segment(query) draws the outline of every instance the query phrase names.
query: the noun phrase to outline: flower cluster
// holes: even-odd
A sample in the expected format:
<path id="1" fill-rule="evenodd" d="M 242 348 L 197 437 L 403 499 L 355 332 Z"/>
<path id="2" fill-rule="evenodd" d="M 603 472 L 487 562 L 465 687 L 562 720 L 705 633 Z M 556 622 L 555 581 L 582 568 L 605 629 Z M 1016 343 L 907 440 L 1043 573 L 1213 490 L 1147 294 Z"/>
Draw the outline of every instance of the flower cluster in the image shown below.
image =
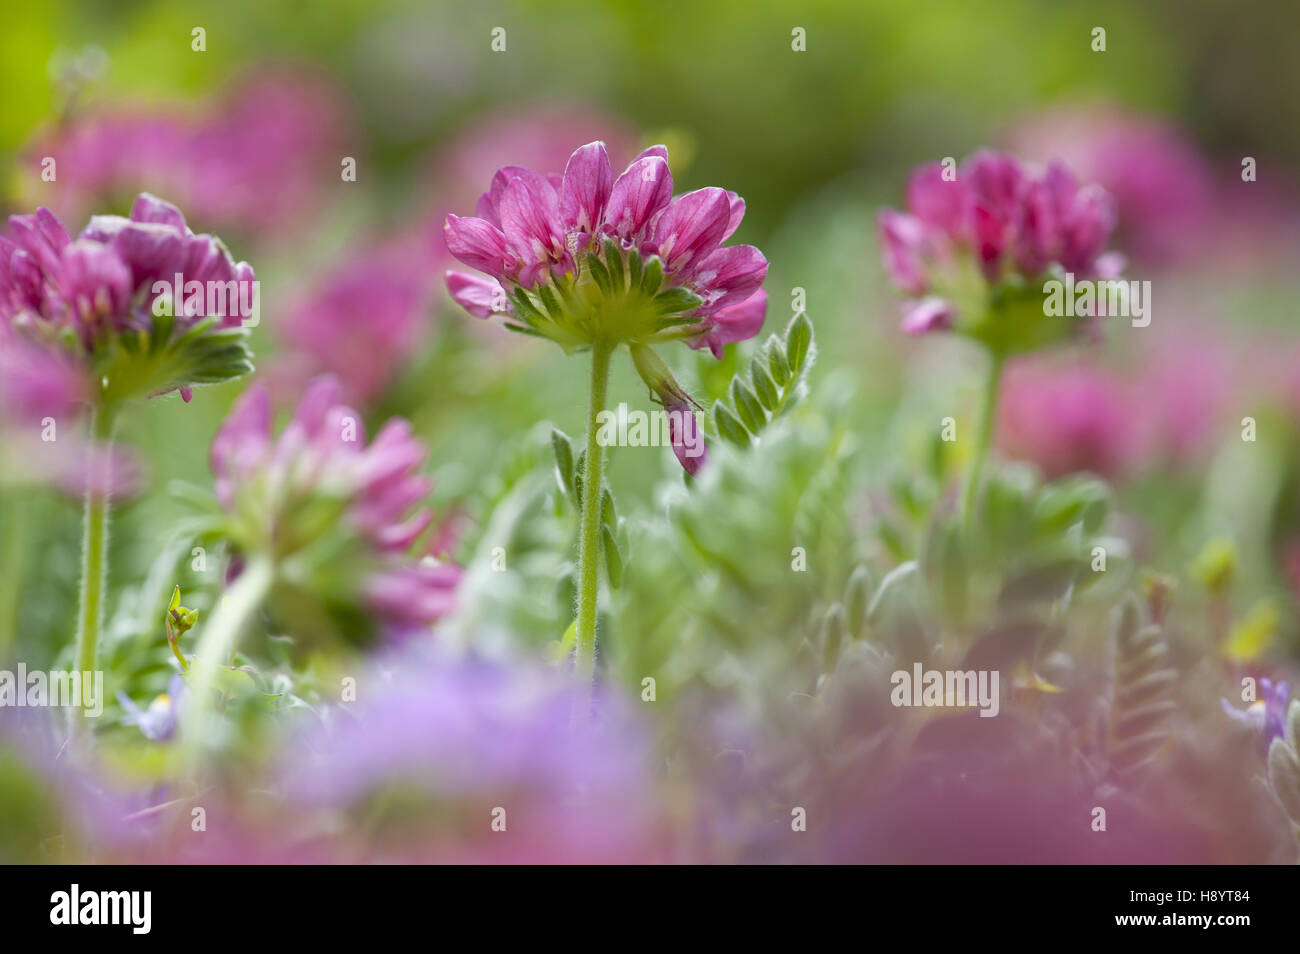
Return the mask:
<path id="1" fill-rule="evenodd" d="M 418 506 L 432 488 L 429 479 L 416 473 L 426 453 L 403 419 L 391 419 L 367 446 L 360 414 L 340 402 L 340 386 L 335 378 L 323 377 L 311 382 L 292 420 L 278 437 L 272 438 L 270 395 L 263 386 L 254 386 L 241 397 L 213 441 L 210 455 L 218 501 L 228 516 L 226 532 L 238 555 L 268 557 L 277 568 L 278 602 L 294 611 L 312 614 L 320 605 L 346 635 L 369 635 L 356 627 L 366 609 L 394 630 L 422 627 L 442 617 L 451 607 L 458 567 L 401 559 L 401 555 L 431 523 L 432 513 Z"/>
<path id="2" fill-rule="evenodd" d="M 891 278 L 908 297 L 901 328 L 912 335 L 953 328 L 1007 350 L 1024 344 L 1017 333 L 1025 329 L 1000 327 L 1017 292 L 1027 291 L 1037 319 L 1042 319 L 1041 298 L 1031 284 L 1055 267 L 1082 277 L 1114 277 L 1124 266 L 1121 256 L 1103 253 L 1117 220 L 1114 205 L 1108 194 L 1098 186 L 1082 186 L 1064 165 L 1054 162 L 1039 170 L 1009 155 L 980 150 L 957 171 L 938 163 L 923 165 L 912 174 L 907 187 L 907 211 L 883 210 L 878 222 L 883 258 Z M 1031 339 L 1041 336 L 1041 329 L 1034 329 Z"/>
<path id="3" fill-rule="evenodd" d="M 114 402 L 140 394 L 179 390 L 188 401 L 192 385 L 224 381 L 252 370 L 242 326 L 256 311 L 256 284 L 251 266 L 234 262 L 220 239 L 191 232 L 177 207 L 144 193 L 133 204 L 130 217 L 95 215 L 75 240 L 48 209 L 10 218 L 10 238 L 0 238 L 0 320 L 15 334 L 48 349 L 69 353 L 88 369 L 97 392 L 90 400 Z"/>
<path id="4" fill-rule="evenodd" d="M 616 179 L 604 143 L 593 141 L 572 153 L 563 175 L 544 175 L 516 166 L 501 168 L 477 203 L 477 217 L 448 216 L 444 231 L 448 248 L 455 257 L 488 277 L 451 270 L 446 279 L 452 297 L 476 317 L 504 314 L 510 329 L 551 339 L 570 352 L 591 347 L 595 342 L 647 350 L 654 344 L 682 339 L 694 349 L 707 347 L 719 358 L 725 345 L 756 336 L 766 313 L 766 294 L 760 289 L 768 268 L 761 251 L 749 245 L 722 245 L 739 227 L 746 206 L 736 193 L 711 186 L 673 198 L 673 180 L 663 145 L 645 150 Z M 671 411 L 690 412 L 691 401 L 661 363 L 642 356 L 636 363 L 639 371 L 653 366 L 658 373 L 644 379 L 658 401 Z"/>

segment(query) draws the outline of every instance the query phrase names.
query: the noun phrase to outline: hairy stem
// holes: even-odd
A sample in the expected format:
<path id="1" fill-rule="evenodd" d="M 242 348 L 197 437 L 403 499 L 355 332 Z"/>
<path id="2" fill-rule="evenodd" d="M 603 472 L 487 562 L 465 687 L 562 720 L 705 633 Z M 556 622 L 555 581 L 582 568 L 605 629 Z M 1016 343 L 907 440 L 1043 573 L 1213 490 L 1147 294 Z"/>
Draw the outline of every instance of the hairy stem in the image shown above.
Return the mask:
<path id="1" fill-rule="evenodd" d="M 989 453 L 996 412 L 998 395 L 1004 358 L 997 354 L 992 354 L 989 372 L 982 398 L 975 449 L 963 496 L 962 514 L 965 527 L 969 529 L 973 523 L 985 464 Z"/>
<path id="2" fill-rule="evenodd" d="M 592 367 L 588 413 L 586 449 L 582 480 L 582 494 L 579 533 L 577 631 L 576 638 L 577 671 L 580 678 L 589 685 L 594 679 L 597 608 L 601 535 L 600 511 L 603 480 L 603 448 L 598 441 L 598 415 L 605 409 L 610 362 L 614 347 L 606 342 L 598 341 L 592 346 Z"/>
<path id="3" fill-rule="evenodd" d="M 102 401 L 92 407 L 90 424 L 91 452 L 95 461 L 102 461 L 102 466 L 96 465 L 87 476 L 87 486 L 84 501 L 81 578 L 79 596 L 78 626 L 75 648 L 75 670 L 82 672 L 94 671 L 103 622 L 103 608 L 108 564 L 107 553 L 111 502 L 110 498 L 112 438 L 116 422 L 116 407 Z"/>

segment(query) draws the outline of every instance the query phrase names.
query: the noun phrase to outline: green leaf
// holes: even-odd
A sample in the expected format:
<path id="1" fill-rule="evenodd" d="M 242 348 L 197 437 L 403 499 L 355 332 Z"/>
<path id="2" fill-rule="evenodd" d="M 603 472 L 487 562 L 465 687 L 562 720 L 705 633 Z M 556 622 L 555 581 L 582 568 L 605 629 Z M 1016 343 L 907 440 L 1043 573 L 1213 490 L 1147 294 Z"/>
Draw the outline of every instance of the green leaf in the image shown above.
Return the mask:
<path id="1" fill-rule="evenodd" d="M 565 433 L 553 427 L 551 433 L 551 442 L 555 457 L 557 477 L 561 488 L 570 501 L 576 506 L 578 502 L 574 481 L 574 459 L 571 440 Z"/>
<path id="2" fill-rule="evenodd" d="M 792 376 L 797 376 L 803 368 L 804 362 L 809 353 L 813 338 L 813 326 L 806 313 L 802 312 L 794 317 L 787 328 L 785 344 L 786 357 Z"/>
<path id="3" fill-rule="evenodd" d="M 652 295 L 658 292 L 663 280 L 663 264 L 661 259 L 657 256 L 650 256 L 645 262 L 642 289 L 645 294 Z"/>
<path id="4" fill-rule="evenodd" d="M 618 244 L 611 237 L 606 237 L 604 243 L 606 264 L 613 289 L 620 292 L 626 289 L 626 279 L 623 267 L 622 253 Z"/>
<path id="5" fill-rule="evenodd" d="M 825 630 L 823 642 L 823 663 L 824 671 L 830 672 L 835 666 L 841 650 L 848 639 L 848 626 L 843 605 L 836 603 L 830 607 L 825 619 Z"/>
<path id="6" fill-rule="evenodd" d="M 653 305 L 658 312 L 665 315 L 675 315 L 695 310 L 703 304 L 703 299 L 699 296 L 682 286 L 674 286 L 656 295 L 653 300 Z"/>
<path id="7" fill-rule="evenodd" d="M 860 564 L 855 568 L 846 587 L 845 602 L 846 619 L 851 635 L 857 636 L 861 634 L 866 623 L 867 611 L 873 591 L 873 581 L 871 572 L 865 564 Z"/>
<path id="8" fill-rule="evenodd" d="M 597 284 L 606 295 L 610 294 L 613 288 L 609 271 L 595 254 L 589 252 L 585 257 L 585 264 Z"/>
<path id="9" fill-rule="evenodd" d="M 642 281 L 643 273 L 643 268 L 642 259 L 638 250 L 634 248 L 628 252 L 628 265 L 629 287 L 635 289 L 639 287 Z"/>
<path id="10" fill-rule="evenodd" d="M 739 447 L 748 447 L 751 442 L 750 435 L 732 411 L 723 402 L 719 401 L 714 404 L 713 414 L 715 426 L 720 436 Z"/>
<path id="11" fill-rule="evenodd" d="M 756 434 L 761 431 L 766 423 L 766 413 L 752 390 L 751 390 L 738 375 L 731 381 L 731 398 L 742 422 L 749 431 Z"/>
<path id="12" fill-rule="evenodd" d="M 754 391 L 764 408 L 770 411 L 776 410 L 779 405 L 780 397 L 777 387 L 765 366 L 760 355 L 756 354 L 751 362 L 750 373 Z"/>
<path id="13" fill-rule="evenodd" d="M 785 351 L 785 347 L 780 338 L 774 334 L 769 337 L 764 349 L 768 357 L 768 361 L 772 376 L 777 385 L 784 387 L 790 382 L 792 375 Z"/>
<path id="14" fill-rule="evenodd" d="M 603 524 L 602 529 L 602 540 L 608 578 L 611 588 L 617 588 L 621 585 L 623 564 L 621 554 L 613 532 L 608 524 Z"/>
<path id="15" fill-rule="evenodd" d="M 601 509 L 601 516 L 602 522 L 607 528 L 614 529 L 617 527 L 617 520 L 614 499 L 610 489 L 607 485 L 602 488 Z"/>

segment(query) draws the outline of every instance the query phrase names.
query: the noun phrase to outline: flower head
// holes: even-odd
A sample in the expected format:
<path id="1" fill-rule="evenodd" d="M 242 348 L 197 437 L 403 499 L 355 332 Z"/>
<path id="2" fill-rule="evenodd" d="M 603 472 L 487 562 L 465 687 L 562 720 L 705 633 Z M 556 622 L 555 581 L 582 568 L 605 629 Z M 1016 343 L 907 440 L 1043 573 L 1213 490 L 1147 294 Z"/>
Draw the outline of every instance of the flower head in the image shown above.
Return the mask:
<path id="1" fill-rule="evenodd" d="M 1036 285 L 1051 269 L 1072 272 L 1078 277 L 1111 277 L 1119 272 L 1123 260 L 1103 253 L 1116 221 L 1114 205 L 1107 193 L 1098 186 L 1081 186 L 1065 166 L 1055 162 L 1041 169 L 1025 165 L 1010 155 L 981 150 L 956 171 L 937 163 L 920 166 L 908 180 L 907 211 L 883 210 L 878 222 L 884 264 L 892 279 L 908 297 L 901 327 L 910 334 L 952 329 L 967 333 L 1003 351 L 1028 350 L 1053 336 L 1043 319 L 1042 298 Z"/>
<path id="2" fill-rule="evenodd" d="M 550 339 L 571 353 L 598 343 L 644 347 L 677 340 L 720 355 L 724 345 L 753 337 L 760 330 L 767 300 L 760 287 L 767 273 L 767 260 L 754 246 L 722 244 L 737 230 L 744 213 L 744 201 L 734 193 L 712 186 L 674 197 L 666 148 L 656 145 L 637 156 L 619 176 L 614 175 L 604 143 L 592 142 L 573 152 L 562 175 L 545 175 L 512 165 L 499 170 L 478 202 L 476 217 L 448 216 L 444 232 L 447 247 L 456 258 L 483 274 L 448 272 L 448 288 L 453 298 L 475 316 L 503 315 L 510 329 Z M 662 381 L 646 381 L 662 398 Z"/>
<path id="3" fill-rule="evenodd" d="M 191 232 L 177 207 L 144 193 L 135 201 L 130 217 L 95 215 L 75 240 L 48 209 L 9 218 L 10 238 L 0 238 L 0 321 L 29 342 L 72 356 L 88 373 L 99 401 L 118 401 L 141 394 L 179 389 L 188 401 L 191 385 L 224 381 L 252 370 L 242 324 L 256 314 L 256 286 L 252 269 L 246 262 L 235 263 L 219 239 Z"/>
<path id="4" fill-rule="evenodd" d="M 429 525 L 433 514 L 419 505 L 431 488 L 430 480 L 416 473 L 426 454 L 405 420 L 390 419 L 367 447 L 360 414 L 340 402 L 340 383 L 328 375 L 311 382 L 294 416 L 278 437 L 272 437 L 269 393 L 257 385 L 240 398 L 212 442 L 211 459 L 218 502 L 228 516 L 226 532 L 239 555 L 255 553 L 269 557 L 277 564 L 281 603 L 307 615 L 323 610 L 346 635 L 365 635 L 364 609 L 377 615 L 392 628 L 423 627 L 448 612 L 460 569 L 430 561 L 414 563 L 401 556 Z"/>

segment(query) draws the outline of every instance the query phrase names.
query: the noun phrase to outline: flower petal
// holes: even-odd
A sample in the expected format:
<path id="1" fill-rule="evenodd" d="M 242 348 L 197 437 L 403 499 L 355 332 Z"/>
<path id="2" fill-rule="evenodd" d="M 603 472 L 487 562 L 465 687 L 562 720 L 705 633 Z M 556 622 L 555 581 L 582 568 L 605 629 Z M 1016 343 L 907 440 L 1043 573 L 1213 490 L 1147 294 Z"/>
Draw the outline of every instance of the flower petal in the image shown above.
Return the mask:
<path id="1" fill-rule="evenodd" d="M 565 230 L 593 233 L 602 222 L 605 206 L 609 199 L 613 183 L 613 173 L 604 142 L 597 141 L 581 147 L 573 153 L 566 166 L 561 187 L 560 210 L 561 223 Z"/>
<path id="2" fill-rule="evenodd" d="M 634 161 L 614 183 L 604 218 L 604 229 L 627 242 L 639 242 L 646 226 L 654 215 L 669 204 L 672 194 L 673 180 L 666 160 L 658 155 L 647 155 Z"/>

